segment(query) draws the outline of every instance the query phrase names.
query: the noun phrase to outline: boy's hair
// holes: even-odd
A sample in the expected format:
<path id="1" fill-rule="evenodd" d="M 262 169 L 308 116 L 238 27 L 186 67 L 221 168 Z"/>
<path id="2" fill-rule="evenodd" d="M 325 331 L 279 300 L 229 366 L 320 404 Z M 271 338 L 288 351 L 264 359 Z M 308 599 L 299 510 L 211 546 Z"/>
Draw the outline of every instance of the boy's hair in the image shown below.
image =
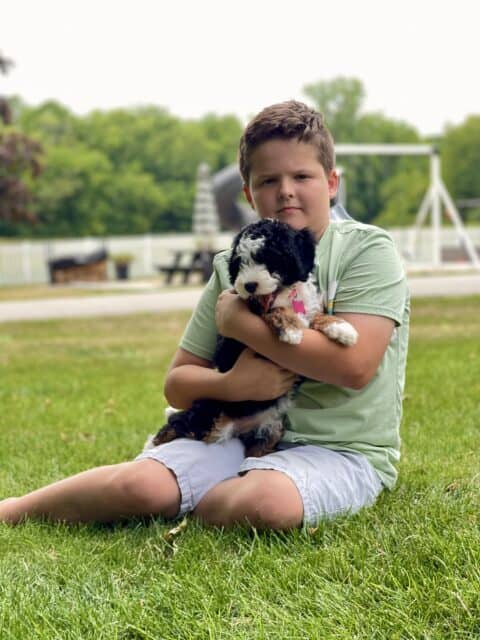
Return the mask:
<path id="1" fill-rule="evenodd" d="M 274 139 L 294 139 L 313 144 L 318 152 L 318 159 L 327 175 L 335 168 L 335 155 L 333 137 L 324 122 L 323 114 L 298 101 L 291 100 L 266 107 L 249 122 L 240 140 L 239 155 L 239 167 L 244 183 L 248 185 L 251 168 L 251 156 L 255 149 L 264 142 Z"/>

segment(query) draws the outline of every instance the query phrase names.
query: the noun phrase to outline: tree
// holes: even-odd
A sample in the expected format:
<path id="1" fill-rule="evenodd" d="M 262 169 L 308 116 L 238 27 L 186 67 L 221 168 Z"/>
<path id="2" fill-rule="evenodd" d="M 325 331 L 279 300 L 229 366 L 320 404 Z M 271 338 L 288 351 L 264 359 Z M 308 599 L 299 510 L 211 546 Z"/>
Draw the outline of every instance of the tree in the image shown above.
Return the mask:
<path id="1" fill-rule="evenodd" d="M 421 167 L 410 168 L 397 172 L 384 182 L 381 189 L 381 196 L 384 203 L 384 206 L 380 214 L 375 219 L 375 224 L 386 228 L 408 226 L 414 224 L 422 200 L 426 193 L 428 186 L 428 171 L 422 171 Z"/>
<path id="2" fill-rule="evenodd" d="M 362 83 L 359 79 L 340 76 L 329 81 L 323 81 L 307 85 L 303 89 L 306 96 L 310 98 L 323 114 L 327 125 L 338 143 L 350 143 L 356 140 L 356 127 L 365 95 L 365 91 Z"/>
<path id="3" fill-rule="evenodd" d="M 480 165 L 480 115 L 469 116 L 461 125 L 447 127 L 441 146 L 442 167 L 444 179 L 447 187 L 455 200 L 464 199 L 480 199 L 480 177 L 478 169 Z M 465 217 L 468 222 L 478 222 L 480 218 L 480 213 L 478 209 L 465 209 Z"/>
<path id="4" fill-rule="evenodd" d="M 317 108 L 324 114 L 327 125 L 330 129 L 337 143 L 414 143 L 419 141 L 419 136 L 416 130 L 408 124 L 390 119 L 379 113 L 363 113 L 362 109 L 365 92 L 362 82 L 355 78 L 338 77 L 331 80 L 308 85 L 304 89 L 305 94 L 313 100 Z M 347 190 L 347 207 L 354 218 L 367 222 L 373 221 L 385 208 L 388 189 L 384 190 L 383 186 L 399 171 L 412 171 L 416 168 L 423 172 L 427 170 L 426 164 L 412 165 L 411 159 L 400 158 L 392 156 L 352 156 L 341 156 L 337 162 L 343 168 Z"/>
<path id="5" fill-rule="evenodd" d="M 0 124 L 2 128 L 0 132 L 0 221 L 3 221 L 2 227 L 6 228 L 13 222 L 25 221 L 33 222 L 35 218 L 31 205 L 31 194 L 27 186 L 28 176 L 37 177 L 41 171 L 40 157 L 42 153 L 41 145 L 24 134 L 8 128 L 11 122 L 11 109 L 7 99 L 0 96 Z M 6 74 L 14 63 L 0 54 L 0 73 Z"/>
<path id="6" fill-rule="evenodd" d="M 103 235 L 109 232 L 104 222 L 109 210 L 107 191 L 112 173 L 111 163 L 102 152 L 88 149 L 78 144 L 70 147 L 49 147 L 45 160 L 45 170 L 34 186 L 34 194 L 38 212 L 36 234 L 43 237 Z"/>
<path id="7" fill-rule="evenodd" d="M 0 122 L 2 122 L 6 125 L 10 124 L 12 119 L 11 109 L 8 100 L 4 97 L 0 95 Z M 6 75 L 10 69 L 13 65 L 13 61 L 7 58 L 0 53 L 0 74 Z"/>
<path id="8" fill-rule="evenodd" d="M 22 102 L 17 99 L 13 104 L 16 112 L 16 119 L 18 127 L 27 135 L 31 135 L 38 139 L 44 146 L 51 145 L 69 145 L 76 142 L 78 138 L 77 133 L 77 118 L 70 112 L 68 108 L 58 102 L 53 100 L 49 100 L 34 108 L 27 108 Z"/>

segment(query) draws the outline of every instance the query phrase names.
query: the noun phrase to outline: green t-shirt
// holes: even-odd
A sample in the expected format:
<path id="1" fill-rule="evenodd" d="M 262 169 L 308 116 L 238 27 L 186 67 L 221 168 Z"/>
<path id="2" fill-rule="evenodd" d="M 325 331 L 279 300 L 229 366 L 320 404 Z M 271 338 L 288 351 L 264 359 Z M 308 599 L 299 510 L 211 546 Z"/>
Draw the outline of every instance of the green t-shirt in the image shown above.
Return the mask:
<path id="1" fill-rule="evenodd" d="M 359 452 L 365 455 L 378 473 L 384 485 L 391 489 L 398 475 L 394 465 L 400 457 L 400 426 L 408 340 L 409 308 L 409 294 L 403 266 L 393 242 L 387 232 L 376 227 L 351 220 L 331 223 L 317 245 L 315 275 L 319 290 L 327 296 L 329 313 L 349 312 L 384 316 L 395 320 L 395 328 L 385 354 L 373 379 L 360 391 L 308 379 L 301 384 L 295 399 L 295 405 L 288 411 L 285 422 L 284 442 L 313 444 L 332 449 Z M 214 262 L 214 272 L 187 326 L 180 343 L 182 348 L 202 358 L 211 359 L 216 345 L 216 331 L 214 312 L 217 298 L 221 291 L 231 287 L 227 265 L 229 250 L 217 255 Z"/>

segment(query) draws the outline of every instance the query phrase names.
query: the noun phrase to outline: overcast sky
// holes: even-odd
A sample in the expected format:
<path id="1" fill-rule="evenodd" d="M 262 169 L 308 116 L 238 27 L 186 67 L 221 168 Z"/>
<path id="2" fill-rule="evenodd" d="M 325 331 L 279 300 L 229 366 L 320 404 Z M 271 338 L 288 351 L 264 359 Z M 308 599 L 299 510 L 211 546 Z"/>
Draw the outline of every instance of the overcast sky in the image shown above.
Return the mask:
<path id="1" fill-rule="evenodd" d="M 176 116 L 197 118 L 208 112 L 237 114 L 243 121 L 268 104 L 291 98 L 303 99 L 303 85 L 341 75 L 358 77 L 366 89 L 365 111 L 380 111 L 389 117 L 409 122 L 423 134 L 440 133 L 446 123 L 459 124 L 468 114 L 480 113 L 479 54 L 480 0 L 337 0 L 246 0 L 235 2 L 228 0 L 41 0 L 4 0 L 0 14 L 0 50 L 17 63 L 7 77 L 0 76 L 0 94 L 18 94 L 32 106 L 52 97 L 80 114 L 99 108 L 153 104 L 166 107 Z"/>

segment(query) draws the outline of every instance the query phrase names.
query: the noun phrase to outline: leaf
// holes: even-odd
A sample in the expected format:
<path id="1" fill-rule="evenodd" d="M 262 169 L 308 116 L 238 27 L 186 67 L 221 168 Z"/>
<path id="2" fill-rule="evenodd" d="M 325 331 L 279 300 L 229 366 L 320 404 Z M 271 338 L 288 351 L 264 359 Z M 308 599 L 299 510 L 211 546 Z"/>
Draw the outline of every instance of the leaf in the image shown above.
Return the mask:
<path id="1" fill-rule="evenodd" d="M 164 540 L 168 543 L 173 543 L 174 539 L 183 533 L 187 526 L 188 522 L 186 516 L 179 525 L 173 528 L 166 532 L 163 536 Z"/>

